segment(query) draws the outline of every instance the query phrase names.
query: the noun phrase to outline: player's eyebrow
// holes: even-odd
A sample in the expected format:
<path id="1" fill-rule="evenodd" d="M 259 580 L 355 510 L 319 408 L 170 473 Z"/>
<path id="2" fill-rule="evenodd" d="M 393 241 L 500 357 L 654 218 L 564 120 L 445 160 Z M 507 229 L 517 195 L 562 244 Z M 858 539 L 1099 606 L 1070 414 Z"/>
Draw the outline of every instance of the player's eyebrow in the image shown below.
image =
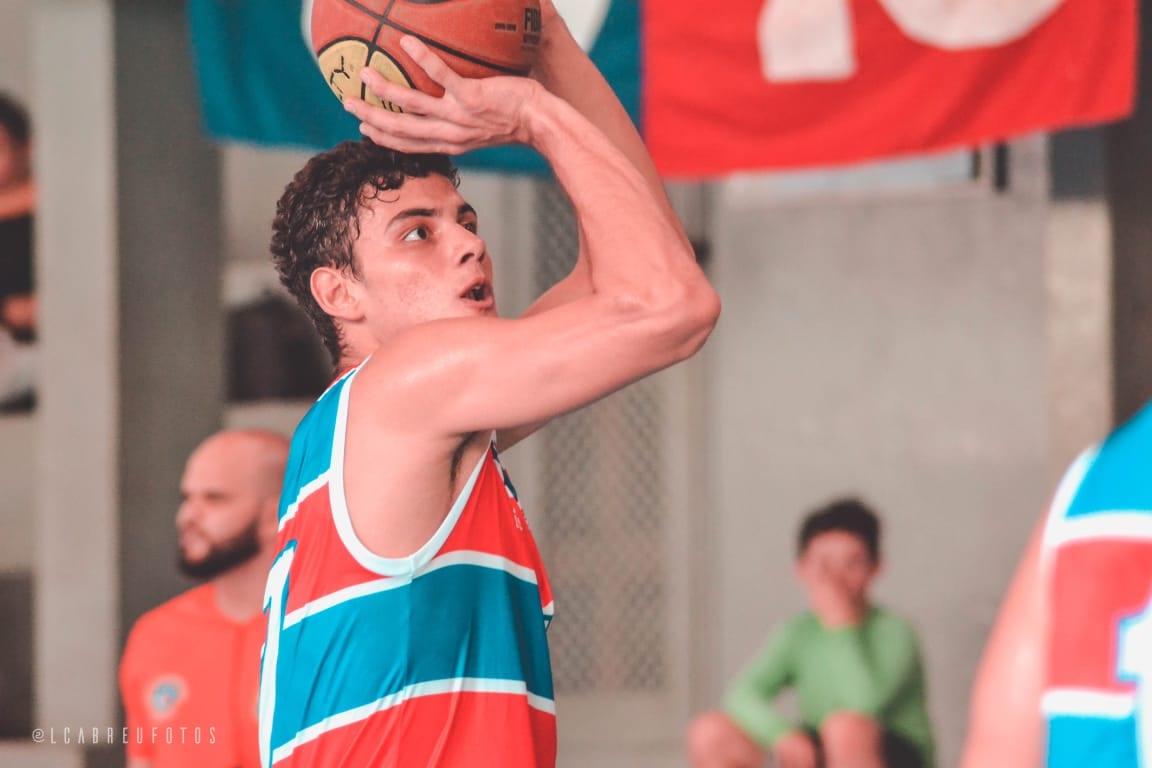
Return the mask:
<path id="1" fill-rule="evenodd" d="M 395 214 L 387 226 L 391 228 L 398 224 L 408 220 L 422 218 L 436 218 L 442 215 L 441 209 L 437 208 L 409 208 L 401 211 Z M 473 206 L 467 203 L 462 203 L 457 210 L 457 220 L 470 215 L 475 217 L 477 214 Z"/>
<path id="2" fill-rule="evenodd" d="M 434 218 L 440 215 L 440 210 L 432 208 L 413 208 L 403 210 L 395 214 L 389 223 L 389 228 L 404 221 L 416 218 Z"/>

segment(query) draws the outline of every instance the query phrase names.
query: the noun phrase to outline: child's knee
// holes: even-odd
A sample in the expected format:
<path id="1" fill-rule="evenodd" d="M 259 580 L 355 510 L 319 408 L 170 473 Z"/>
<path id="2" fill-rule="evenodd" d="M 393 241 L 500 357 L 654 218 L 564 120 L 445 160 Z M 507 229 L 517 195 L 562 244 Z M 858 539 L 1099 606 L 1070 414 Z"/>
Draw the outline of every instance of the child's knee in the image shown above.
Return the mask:
<path id="1" fill-rule="evenodd" d="M 858 713 L 845 711 L 833 713 L 825 719 L 820 728 L 820 738 L 825 751 L 831 755 L 842 754 L 859 754 L 865 751 L 879 751 L 881 744 L 881 730 L 877 721 L 870 717 Z"/>

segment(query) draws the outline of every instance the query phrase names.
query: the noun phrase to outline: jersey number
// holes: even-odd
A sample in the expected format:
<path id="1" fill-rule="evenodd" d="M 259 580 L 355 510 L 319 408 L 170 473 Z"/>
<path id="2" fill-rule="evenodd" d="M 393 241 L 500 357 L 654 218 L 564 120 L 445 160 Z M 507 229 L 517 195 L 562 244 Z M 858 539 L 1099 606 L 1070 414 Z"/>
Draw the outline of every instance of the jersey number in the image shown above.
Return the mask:
<path id="1" fill-rule="evenodd" d="M 1135 707 L 1137 748 L 1141 766 L 1152 766 L 1152 597 L 1141 613 L 1120 620 L 1119 628 L 1119 646 L 1117 671 L 1120 680 L 1133 682 L 1136 687 Z"/>
<path id="2" fill-rule="evenodd" d="M 851 0 L 766 0 L 759 17 L 758 38 L 762 72 L 768 82 L 782 82 L 845 80 L 857 72 L 853 25 L 850 12 Z M 878 0 L 892 20 L 912 41 L 944 50 L 962 50 L 1008 44 L 1023 37 L 1053 13 L 1066 0 Z"/>
<path id="3" fill-rule="evenodd" d="M 282 629 L 288 577 L 296 549 L 290 545 L 280 553 L 270 570 L 266 586 L 263 608 L 267 615 L 267 634 L 262 656 L 259 693 L 259 731 L 262 768 L 270 768 L 272 760 L 272 727 L 276 696 L 276 676 L 280 636 Z"/>

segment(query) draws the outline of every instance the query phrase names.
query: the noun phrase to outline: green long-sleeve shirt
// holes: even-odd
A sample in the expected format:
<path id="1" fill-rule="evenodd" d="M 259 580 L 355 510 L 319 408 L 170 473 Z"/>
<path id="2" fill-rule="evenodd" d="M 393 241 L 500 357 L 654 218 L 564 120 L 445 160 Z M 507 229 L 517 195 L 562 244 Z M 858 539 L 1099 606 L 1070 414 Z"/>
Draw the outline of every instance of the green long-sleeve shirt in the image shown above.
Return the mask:
<path id="1" fill-rule="evenodd" d="M 725 700 L 725 710 L 742 729 L 765 748 L 770 748 L 781 736 L 800 727 L 817 730 L 825 719 L 833 713 L 850 711 L 874 718 L 880 725 L 919 747 L 929 768 L 934 765 L 934 744 L 927 710 L 925 684 L 917 636 L 910 624 L 880 608 L 874 606 L 860 625 L 833 629 L 825 628 L 811 612 L 805 612 L 783 625 L 770 637 L 758 655 L 731 686 Z M 774 705 L 775 698 L 785 689 L 796 688 L 802 722 L 796 725 L 783 716 Z"/>

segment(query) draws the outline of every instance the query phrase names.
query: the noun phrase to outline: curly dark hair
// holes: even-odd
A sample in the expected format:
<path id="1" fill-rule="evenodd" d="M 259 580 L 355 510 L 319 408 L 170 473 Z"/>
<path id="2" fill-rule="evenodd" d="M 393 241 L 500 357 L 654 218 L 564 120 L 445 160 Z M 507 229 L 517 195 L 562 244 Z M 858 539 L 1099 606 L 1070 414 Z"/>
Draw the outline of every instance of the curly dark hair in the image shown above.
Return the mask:
<path id="1" fill-rule="evenodd" d="M 815 510 L 804 519 L 797 537 L 797 553 L 802 555 L 810 541 L 818 535 L 833 531 L 841 531 L 857 536 L 865 545 L 873 561 L 878 562 L 880 555 L 880 522 L 876 514 L 863 502 L 858 499 L 849 497 L 835 500 Z"/>
<path id="2" fill-rule="evenodd" d="M 354 276 L 359 276 L 353 257 L 353 244 L 360 234 L 360 210 L 383 191 L 400 189 L 407 178 L 425 178 L 432 174 L 442 175 L 458 185 L 458 173 L 446 154 L 407 154 L 376 145 L 366 140 L 345 142 L 312 158 L 295 176 L 277 203 L 271 246 L 272 258 L 281 282 L 290 292 L 315 325 L 335 364 L 339 363 L 342 347 L 341 333 L 333 319 L 323 311 L 311 293 L 310 282 L 313 271 L 322 266 L 336 267 Z"/>

